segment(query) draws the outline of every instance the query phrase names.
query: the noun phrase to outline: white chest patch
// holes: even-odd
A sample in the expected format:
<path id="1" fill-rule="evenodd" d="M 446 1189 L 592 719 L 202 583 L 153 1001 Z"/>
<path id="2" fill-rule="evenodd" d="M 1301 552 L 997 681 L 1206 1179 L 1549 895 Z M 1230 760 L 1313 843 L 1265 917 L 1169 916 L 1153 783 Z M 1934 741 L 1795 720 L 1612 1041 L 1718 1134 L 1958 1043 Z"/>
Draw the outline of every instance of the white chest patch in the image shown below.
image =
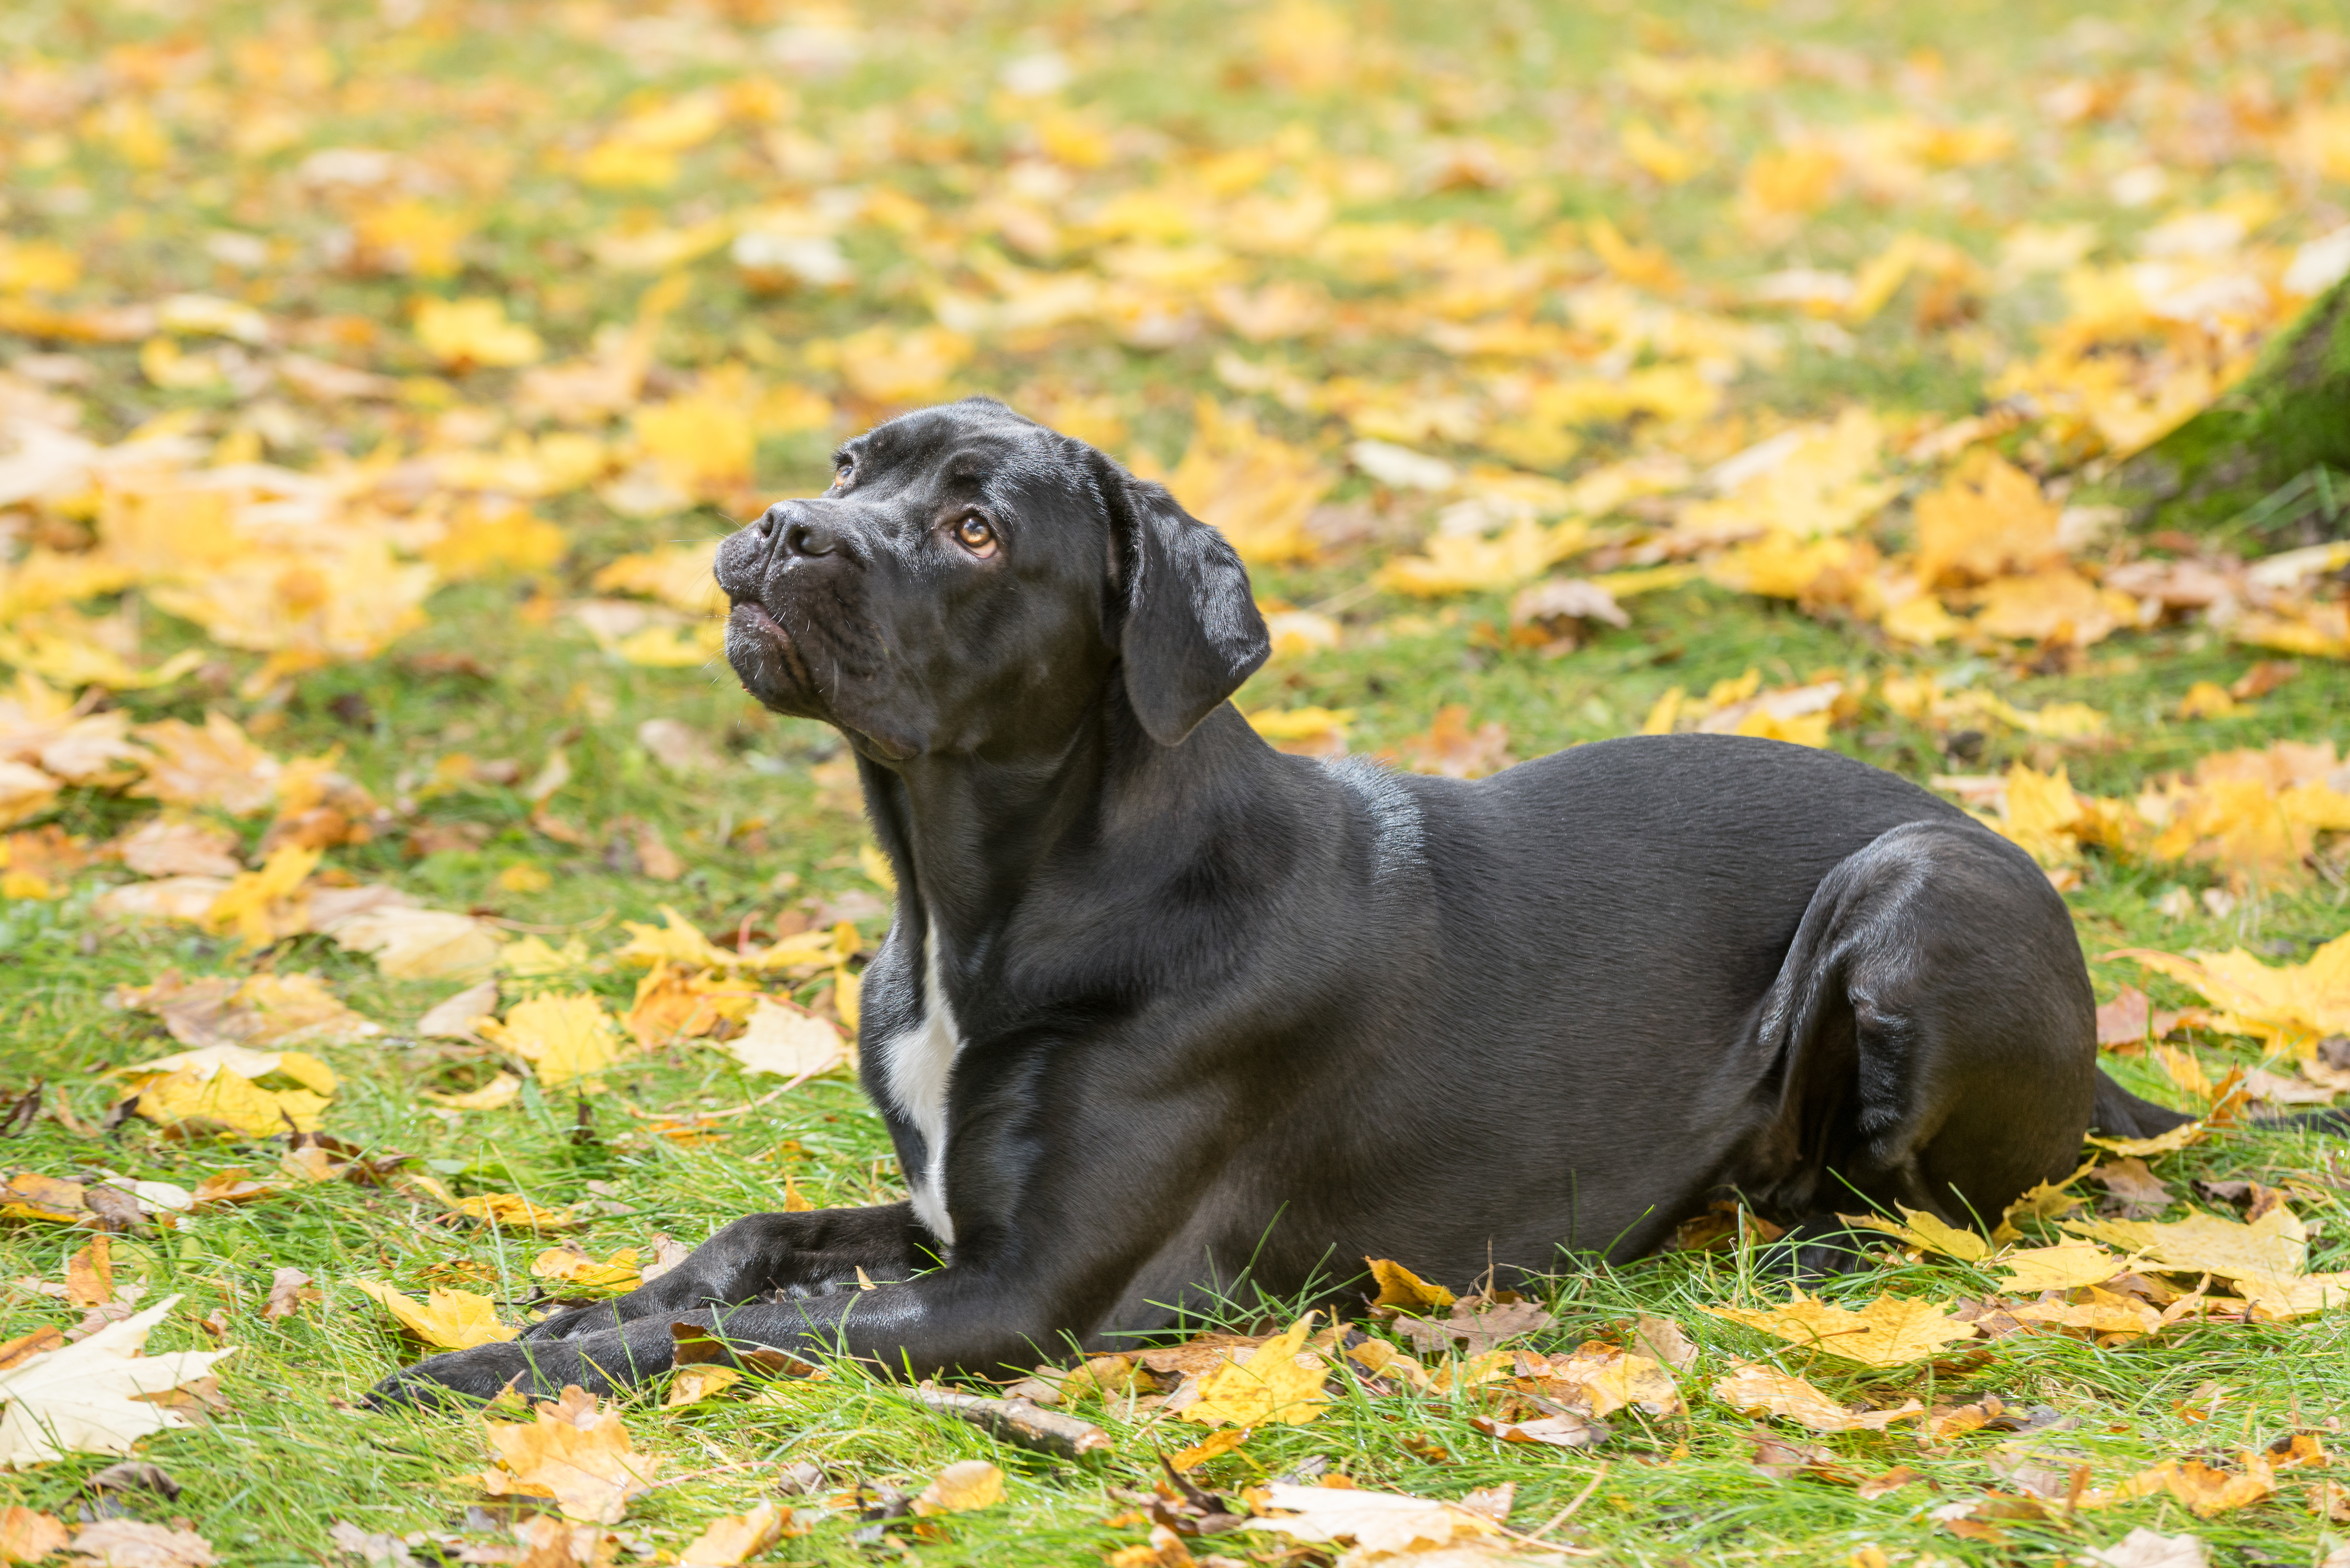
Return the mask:
<path id="1" fill-rule="evenodd" d="M 954 1242 L 953 1227 L 944 1201 L 947 1094 L 951 1069 L 962 1040 L 941 983 L 934 933 L 926 933 L 923 956 L 923 1013 L 919 1022 L 889 1041 L 886 1056 L 889 1088 L 899 1109 L 921 1132 L 927 1154 L 927 1169 L 908 1172 L 914 1214 L 947 1245 Z"/>

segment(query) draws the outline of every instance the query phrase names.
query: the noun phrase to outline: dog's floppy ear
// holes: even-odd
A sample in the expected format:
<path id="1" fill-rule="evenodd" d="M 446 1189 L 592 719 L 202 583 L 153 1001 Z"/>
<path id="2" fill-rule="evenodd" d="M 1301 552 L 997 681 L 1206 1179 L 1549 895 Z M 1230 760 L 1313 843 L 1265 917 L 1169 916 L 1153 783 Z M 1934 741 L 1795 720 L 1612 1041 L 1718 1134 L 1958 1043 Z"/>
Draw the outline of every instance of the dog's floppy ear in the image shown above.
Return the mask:
<path id="1" fill-rule="evenodd" d="M 1187 514 L 1160 484 L 1139 481 L 1105 462 L 1105 497 L 1114 529 L 1113 550 L 1122 590 L 1118 639 L 1126 693 L 1147 732 L 1162 745 L 1178 745 L 1266 660 L 1271 648 L 1268 629 L 1254 603 L 1243 563 L 1218 531 Z"/>

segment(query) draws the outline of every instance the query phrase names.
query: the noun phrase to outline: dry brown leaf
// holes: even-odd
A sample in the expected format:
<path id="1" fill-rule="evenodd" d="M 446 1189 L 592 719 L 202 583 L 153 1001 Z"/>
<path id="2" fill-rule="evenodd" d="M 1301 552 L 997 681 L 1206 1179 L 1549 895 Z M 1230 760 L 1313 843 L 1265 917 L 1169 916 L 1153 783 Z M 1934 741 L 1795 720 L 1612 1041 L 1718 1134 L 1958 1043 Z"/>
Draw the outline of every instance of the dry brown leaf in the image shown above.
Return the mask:
<path id="1" fill-rule="evenodd" d="M 756 1000 L 743 1032 L 723 1047 L 748 1071 L 796 1079 L 826 1072 L 847 1063 L 847 1045 L 839 1030 L 828 1021 L 795 1006 L 763 995 Z"/>
<path id="2" fill-rule="evenodd" d="M 1479 1430 L 1504 1443 L 1538 1445 L 1575 1449 L 1596 1447 L 1607 1439 L 1608 1429 L 1595 1420 L 1568 1413 L 1521 1421 L 1507 1421 L 1482 1415 L 1471 1417 L 1470 1423 Z"/>
<path id="3" fill-rule="evenodd" d="M 1634 1345 L 1659 1362 L 1678 1371 L 1687 1371 L 1695 1362 L 1699 1350 L 1675 1320 L 1644 1315 L 1637 1320 L 1633 1331 Z"/>
<path id="4" fill-rule="evenodd" d="M 189 820 L 157 815 L 121 834 L 109 846 L 130 868 L 149 878 L 182 876 L 232 878 L 242 869 L 235 853 L 239 841 L 235 833 Z"/>
<path id="5" fill-rule="evenodd" d="M 511 1073 L 500 1071 L 487 1083 L 473 1090 L 459 1093 L 422 1092 L 422 1097 L 447 1109 L 461 1111 L 491 1111 L 504 1108 L 518 1098 L 524 1081 Z"/>
<path id="6" fill-rule="evenodd" d="M 77 1530 L 69 1547 L 79 1563 L 98 1568 L 207 1568 L 217 1560 L 213 1546 L 204 1537 L 192 1532 L 120 1518 L 102 1520 Z"/>
<path id="7" fill-rule="evenodd" d="M 69 1305 L 87 1307 L 100 1305 L 113 1299 L 115 1293 L 109 1239 L 102 1234 L 68 1258 L 66 1272 L 66 1298 Z"/>
<path id="8" fill-rule="evenodd" d="M 1364 1553 L 1420 1554 L 1494 1537 L 1503 1528 L 1490 1515 L 1454 1503 L 1351 1487 L 1337 1489 L 1274 1481 L 1264 1488 L 1259 1515 L 1243 1528 L 1278 1533 L 1306 1542 L 1352 1542 Z"/>
<path id="9" fill-rule="evenodd" d="M 323 1293 L 314 1287 L 312 1277 L 297 1268 L 281 1265 L 274 1271 L 270 1291 L 263 1310 L 264 1318 L 272 1321 L 278 1321 L 296 1314 L 305 1306 L 323 1301 Z"/>
<path id="10" fill-rule="evenodd" d="M 69 1533 L 58 1518 L 17 1504 L 0 1509 L 0 1562 L 11 1563 L 32 1563 L 65 1548 Z"/>
<path id="11" fill-rule="evenodd" d="M 451 1038 L 478 1041 L 477 1024 L 482 1019 L 495 1015 L 499 999 L 498 982 L 493 978 L 465 988 L 436 1004 L 420 1018 L 414 1030 L 419 1038 Z"/>

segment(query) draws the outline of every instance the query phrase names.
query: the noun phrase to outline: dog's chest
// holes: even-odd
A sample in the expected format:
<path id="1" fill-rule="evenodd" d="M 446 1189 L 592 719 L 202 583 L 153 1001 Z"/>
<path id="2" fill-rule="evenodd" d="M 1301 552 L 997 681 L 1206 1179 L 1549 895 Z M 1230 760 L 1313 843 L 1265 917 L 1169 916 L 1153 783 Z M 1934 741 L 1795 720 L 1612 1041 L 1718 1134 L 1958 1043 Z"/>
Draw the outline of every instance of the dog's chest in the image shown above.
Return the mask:
<path id="1" fill-rule="evenodd" d="M 888 1086 L 897 1107 L 922 1136 L 925 1168 L 907 1171 L 915 1215 L 942 1241 L 951 1246 L 955 1235 L 944 1198 L 947 1097 L 953 1064 L 962 1040 L 941 982 L 935 934 L 925 934 L 921 969 L 922 1010 L 914 1023 L 889 1038 L 884 1049 Z"/>

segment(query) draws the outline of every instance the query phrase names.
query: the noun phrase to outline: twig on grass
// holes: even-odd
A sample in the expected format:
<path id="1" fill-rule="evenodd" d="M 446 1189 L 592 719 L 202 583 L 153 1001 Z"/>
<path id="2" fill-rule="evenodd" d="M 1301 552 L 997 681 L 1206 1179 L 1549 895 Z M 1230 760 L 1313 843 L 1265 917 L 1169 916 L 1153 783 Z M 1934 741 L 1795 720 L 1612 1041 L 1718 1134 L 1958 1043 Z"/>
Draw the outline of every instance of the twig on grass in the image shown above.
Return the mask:
<path id="1" fill-rule="evenodd" d="M 1070 1459 L 1111 1449 L 1111 1439 L 1100 1428 L 1072 1417 L 1042 1408 L 1024 1399 L 982 1397 L 925 1384 L 911 1391 L 913 1397 L 926 1407 L 974 1424 L 1015 1445 Z"/>

